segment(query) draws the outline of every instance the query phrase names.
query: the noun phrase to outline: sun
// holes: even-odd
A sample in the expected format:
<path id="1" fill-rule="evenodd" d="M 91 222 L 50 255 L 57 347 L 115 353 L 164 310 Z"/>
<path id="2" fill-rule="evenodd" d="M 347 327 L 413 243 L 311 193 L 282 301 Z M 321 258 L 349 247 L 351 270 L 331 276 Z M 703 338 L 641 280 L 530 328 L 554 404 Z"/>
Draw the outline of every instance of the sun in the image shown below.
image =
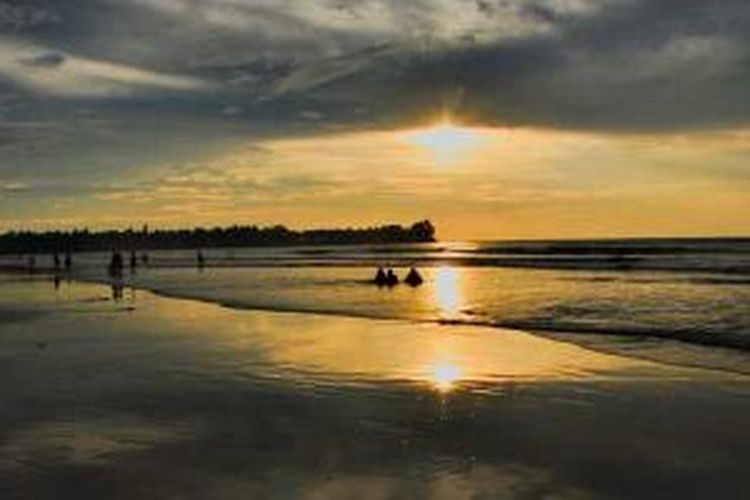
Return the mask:
<path id="1" fill-rule="evenodd" d="M 428 128 L 413 130 L 403 133 L 404 140 L 408 143 L 428 151 L 432 156 L 436 164 L 441 165 L 452 164 L 464 159 L 483 143 L 485 139 L 480 132 L 473 128 L 453 124 L 449 121 L 443 121 Z"/>
<path id="2" fill-rule="evenodd" d="M 460 369 L 456 365 L 444 362 L 436 364 L 430 368 L 430 377 L 432 385 L 440 392 L 446 393 L 454 389 L 462 374 Z"/>

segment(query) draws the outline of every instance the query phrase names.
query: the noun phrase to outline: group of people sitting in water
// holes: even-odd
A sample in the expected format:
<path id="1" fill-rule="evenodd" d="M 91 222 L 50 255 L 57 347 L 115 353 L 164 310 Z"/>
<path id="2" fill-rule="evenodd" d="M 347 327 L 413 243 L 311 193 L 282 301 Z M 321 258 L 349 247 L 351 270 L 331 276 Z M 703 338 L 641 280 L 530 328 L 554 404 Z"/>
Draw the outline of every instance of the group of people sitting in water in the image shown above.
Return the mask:
<path id="1" fill-rule="evenodd" d="M 390 267 L 386 270 L 379 266 L 374 279 L 374 283 L 379 287 L 392 287 L 397 285 L 400 281 L 398 276 Z M 424 281 L 419 272 L 413 267 L 409 271 L 403 282 L 410 286 L 415 287 L 420 286 Z"/>

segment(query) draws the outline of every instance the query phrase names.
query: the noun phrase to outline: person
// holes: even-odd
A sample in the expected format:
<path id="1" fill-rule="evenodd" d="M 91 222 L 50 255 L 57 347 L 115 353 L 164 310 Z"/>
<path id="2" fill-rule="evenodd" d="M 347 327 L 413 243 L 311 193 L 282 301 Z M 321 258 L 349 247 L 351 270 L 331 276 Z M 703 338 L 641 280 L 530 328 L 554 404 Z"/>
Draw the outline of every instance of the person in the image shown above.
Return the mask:
<path id="1" fill-rule="evenodd" d="M 144 266 L 147 266 L 149 262 L 149 258 L 148 253 L 144 252 L 141 256 L 141 261 Z"/>
<path id="2" fill-rule="evenodd" d="M 379 287 L 385 286 L 387 281 L 386 273 L 382 267 L 378 267 L 374 280 L 374 283 Z"/>
<path id="3" fill-rule="evenodd" d="M 136 252 L 133 250 L 130 255 L 130 269 L 131 273 L 135 273 L 137 266 L 137 259 Z"/>
<path id="4" fill-rule="evenodd" d="M 122 256 L 119 252 L 115 251 L 112 255 L 109 266 L 108 270 L 109 270 L 110 277 L 121 277 L 123 269 L 123 260 Z"/>
<path id="5" fill-rule="evenodd" d="M 388 287 L 392 287 L 398 284 L 399 280 L 398 276 L 397 276 L 393 270 L 389 268 L 386 273 L 386 284 Z"/>
<path id="6" fill-rule="evenodd" d="M 70 252 L 68 251 L 65 256 L 64 263 L 65 270 L 69 272 L 71 270 L 72 266 L 72 256 Z"/>
<path id="7" fill-rule="evenodd" d="M 418 271 L 412 266 L 409 272 L 404 280 L 407 284 L 413 287 L 417 287 L 421 285 L 424 281 L 422 277 Z"/>
<path id="8" fill-rule="evenodd" d="M 196 256 L 197 264 L 200 270 L 205 266 L 205 258 L 201 250 L 198 250 Z"/>
<path id="9" fill-rule="evenodd" d="M 53 255 L 53 260 L 54 268 L 55 270 L 59 270 L 61 264 L 59 255 L 56 251 Z"/>

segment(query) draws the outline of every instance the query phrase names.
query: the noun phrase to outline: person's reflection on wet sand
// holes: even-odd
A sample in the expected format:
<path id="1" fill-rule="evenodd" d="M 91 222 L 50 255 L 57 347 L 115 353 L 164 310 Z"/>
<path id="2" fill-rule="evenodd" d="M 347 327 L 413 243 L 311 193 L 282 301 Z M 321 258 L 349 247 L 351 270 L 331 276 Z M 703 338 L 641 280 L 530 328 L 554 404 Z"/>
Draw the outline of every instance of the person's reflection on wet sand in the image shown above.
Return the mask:
<path id="1" fill-rule="evenodd" d="M 112 292 L 112 297 L 115 302 L 120 302 L 123 298 L 124 290 L 124 286 L 121 281 L 116 281 L 111 284 Z"/>

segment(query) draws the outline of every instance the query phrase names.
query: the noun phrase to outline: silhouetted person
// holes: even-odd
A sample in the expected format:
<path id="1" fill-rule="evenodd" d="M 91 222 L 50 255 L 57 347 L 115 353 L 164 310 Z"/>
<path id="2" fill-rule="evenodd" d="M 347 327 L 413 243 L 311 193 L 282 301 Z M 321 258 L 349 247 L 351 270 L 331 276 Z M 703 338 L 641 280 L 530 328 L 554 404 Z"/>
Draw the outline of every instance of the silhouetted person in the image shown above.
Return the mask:
<path id="1" fill-rule="evenodd" d="M 122 255 L 118 252 L 113 252 L 108 269 L 110 277 L 116 278 L 118 277 L 122 277 L 123 269 L 124 265 Z"/>
<path id="2" fill-rule="evenodd" d="M 68 272 L 72 269 L 72 256 L 70 252 L 66 252 L 64 263 L 65 270 Z"/>
<path id="3" fill-rule="evenodd" d="M 404 280 L 404 282 L 413 287 L 420 286 L 424 281 L 422 277 L 418 271 L 413 267 L 412 267 Z"/>
<path id="4" fill-rule="evenodd" d="M 201 250 L 197 250 L 196 257 L 197 265 L 199 269 L 203 269 L 205 265 L 205 258 Z"/>
<path id="5" fill-rule="evenodd" d="M 59 289 L 61 280 L 59 275 L 55 273 L 54 278 L 54 282 L 53 280 L 55 290 L 57 290 Z"/>
<path id="6" fill-rule="evenodd" d="M 135 251 L 131 251 L 130 258 L 130 269 L 131 273 L 135 273 L 137 266 L 137 258 L 136 253 Z"/>
<path id="7" fill-rule="evenodd" d="M 387 283 L 387 279 L 386 274 L 382 267 L 378 267 L 374 280 L 374 282 L 378 287 L 382 287 L 386 285 Z"/>
<path id="8" fill-rule="evenodd" d="M 144 252 L 141 256 L 141 261 L 144 266 L 147 266 L 149 262 L 149 258 L 148 254 Z"/>
<path id="9" fill-rule="evenodd" d="M 59 270 L 61 266 L 61 263 L 59 255 L 56 251 L 53 255 L 53 262 L 54 268 L 55 270 Z"/>
<path id="10" fill-rule="evenodd" d="M 395 273 L 392 269 L 388 269 L 386 273 L 386 284 L 388 287 L 392 287 L 398 284 L 399 280 L 398 276 Z"/>

